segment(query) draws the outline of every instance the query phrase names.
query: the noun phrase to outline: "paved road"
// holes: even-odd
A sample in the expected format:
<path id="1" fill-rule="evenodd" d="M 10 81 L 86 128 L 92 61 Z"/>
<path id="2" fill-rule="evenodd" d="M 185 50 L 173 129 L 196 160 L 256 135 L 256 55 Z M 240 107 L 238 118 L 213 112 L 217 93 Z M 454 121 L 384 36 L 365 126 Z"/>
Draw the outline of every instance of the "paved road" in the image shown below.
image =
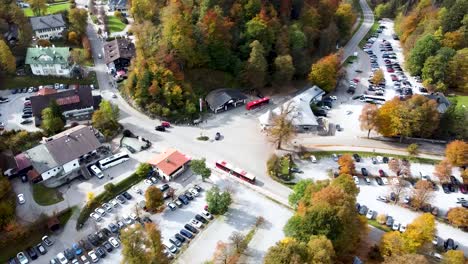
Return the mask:
<path id="1" fill-rule="evenodd" d="M 342 61 L 343 62 L 350 56 L 354 53 L 358 51 L 358 46 L 359 42 L 363 39 L 372 26 L 374 22 L 374 15 L 372 11 L 368 5 L 366 0 L 360 0 L 359 2 L 364 15 L 364 20 L 361 26 L 358 31 L 354 34 L 350 41 L 346 44 L 343 50 L 344 51 Z"/>

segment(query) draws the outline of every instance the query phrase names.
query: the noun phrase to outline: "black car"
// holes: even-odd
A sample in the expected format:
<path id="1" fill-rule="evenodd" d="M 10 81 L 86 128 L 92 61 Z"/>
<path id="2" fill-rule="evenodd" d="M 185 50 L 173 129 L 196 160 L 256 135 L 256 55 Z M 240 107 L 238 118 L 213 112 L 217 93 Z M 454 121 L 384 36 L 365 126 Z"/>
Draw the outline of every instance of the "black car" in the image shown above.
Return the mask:
<path id="1" fill-rule="evenodd" d="M 32 260 L 34 260 L 38 258 L 38 255 L 35 249 L 31 247 L 28 247 L 26 250 L 27 253 Z"/>
<path id="2" fill-rule="evenodd" d="M 359 211 L 361 207 L 362 206 L 358 203 L 356 203 L 355 206 L 357 212 L 359 212 Z"/>
<path id="3" fill-rule="evenodd" d="M 208 222 L 205 218 L 198 214 L 196 214 L 195 217 L 195 219 L 203 223 L 203 224 L 207 224 Z"/>
<path id="4" fill-rule="evenodd" d="M 72 260 L 75 256 L 75 255 L 72 249 L 68 248 L 66 249 L 65 249 L 64 253 L 65 257 L 69 260 Z"/>
<path id="5" fill-rule="evenodd" d="M 358 213 L 361 215 L 366 215 L 366 214 L 368 210 L 368 208 L 364 205 L 363 204 L 360 208 Z"/>
<path id="6" fill-rule="evenodd" d="M 186 239 L 185 238 L 185 237 L 178 233 L 177 232 L 174 236 L 179 242 L 184 243 Z"/>
<path id="7" fill-rule="evenodd" d="M 453 176 L 450 176 L 450 180 L 453 185 L 458 185 L 459 183 L 457 179 Z"/>
<path id="8" fill-rule="evenodd" d="M 104 258 L 106 256 L 106 252 L 103 247 L 97 247 L 95 251 L 96 255 L 100 258 Z"/>
<path id="9" fill-rule="evenodd" d="M 383 163 L 387 164 L 389 162 L 389 158 L 385 156 L 383 158 Z"/>
<path id="10" fill-rule="evenodd" d="M 99 242 L 103 243 L 101 242 L 106 241 L 107 237 L 102 231 L 99 231 L 94 234 L 97 236 L 97 237 L 99 241 Z"/>
<path id="11" fill-rule="evenodd" d="M 360 162 L 361 160 L 360 156 L 359 155 L 355 153 L 354 155 L 353 153 L 353 158 L 354 158 L 356 162 Z"/>
<path id="12" fill-rule="evenodd" d="M 170 238 L 169 241 L 174 245 L 177 247 L 181 247 L 182 245 L 182 241 L 181 243 L 178 239 L 174 238 Z"/>
<path id="13" fill-rule="evenodd" d="M 118 226 L 113 223 L 110 223 L 108 226 L 111 231 L 111 232 L 116 233 L 120 232 L 119 231 L 119 230 Z"/>
<path id="14" fill-rule="evenodd" d="M 378 185 L 383 185 L 384 184 L 382 179 L 379 177 L 377 177 L 375 178 Z"/>
<path id="15" fill-rule="evenodd" d="M 78 244 L 78 245 L 86 251 L 88 251 L 92 250 L 93 247 L 87 242 L 85 242 L 87 241 L 83 239 L 79 241 Z"/>
<path id="16" fill-rule="evenodd" d="M 442 183 L 442 188 L 445 194 L 446 192 L 447 194 L 450 193 L 449 184 L 447 183 Z"/>
<path id="17" fill-rule="evenodd" d="M 326 117 L 327 115 L 326 111 L 322 109 L 317 109 L 319 110 L 316 110 L 313 112 L 315 116 L 321 116 Z"/>
<path id="18" fill-rule="evenodd" d="M 121 195 L 119 195 L 115 198 L 121 203 L 124 204 L 126 202 L 125 198 Z"/>
<path id="19" fill-rule="evenodd" d="M 362 175 L 364 176 L 368 176 L 368 172 L 366 168 L 361 168 Z"/>
<path id="20" fill-rule="evenodd" d="M 106 241 L 102 244 L 104 248 L 107 252 L 112 252 L 113 250 L 113 246 L 107 241 Z"/>
<path id="21" fill-rule="evenodd" d="M 145 216 L 146 217 L 143 217 L 142 221 L 146 223 L 152 223 L 152 221 L 149 217 Z"/>
<path id="22" fill-rule="evenodd" d="M 192 239 L 194 236 L 192 233 L 185 229 L 182 229 L 180 232 L 180 234 L 189 239 Z"/>
<path id="23" fill-rule="evenodd" d="M 23 119 L 27 118 L 31 118 L 32 116 L 32 114 L 23 114 L 22 117 Z"/>
<path id="24" fill-rule="evenodd" d="M 99 239 L 96 235 L 92 234 L 89 234 L 87 237 L 89 242 L 94 246 L 98 246 L 99 244 Z"/>
<path id="25" fill-rule="evenodd" d="M 166 130 L 164 126 L 160 125 L 156 126 L 155 129 L 156 131 L 165 132 L 165 130 Z"/>
<path id="26" fill-rule="evenodd" d="M 216 132 L 215 136 L 215 140 L 220 140 L 221 136 L 222 135 L 218 132 Z"/>
<path id="27" fill-rule="evenodd" d="M 45 247 L 42 243 L 40 243 L 36 245 L 36 249 L 38 253 L 39 252 L 41 255 L 45 255 L 47 253 L 47 249 Z"/>
<path id="28" fill-rule="evenodd" d="M 159 188 L 161 192 L 163 192 L 167 190 L 167 188 L 168 190 L 170 186 L 168 184 L 164 184 L 159 187 Z"/>
<path id="29" fill-rule="evenodd" d="M 192 194 L 188 191 L 187 190 L 184 194 L 189 200 L 193 200 L 194 198 Z"/>
<path id="30" fill-rule="evenodd" d="M 458 245 L 455 245 L 455 243 L 453 239 L 450 238 L 448 239 L 444 242 L 444 248 L 447 250 L 456 250 L 458 247 Z"/>
<path id="31" fill-rule="evenodd" d="M 448 187 L 451 193 L 452 192 L 456 192 L 456 190 L 455 185 L 449 183 L 448 186 Z"/>
<path id="32" fill-rule="evenodd" d="M 394 222 L 394 221 L 393 217 L 389 216 L 388 216 L 386 221 L 386 225 L 389 227 L 392 227 Z"/>
<path id="33" fill-rule="evenodd" d="M 178 198 L 178 200 L 184 204 L 184 205 L 188 205 L 189 204 L 189 200 L 186 196 L 182 194 L 182 196 L 181 194 Z"/>
<path id="34" fill-rule="evenodd" d="M 103 227 L 100 231 L 106 235 L 108 237 L 112 236 L 112 233 L 109 229 L 104 227 L 104 229 Z"/>
<path id="35" fill-rule="evenodd" d="M 193 233 L 198 233 L 198 230 L 196 228 L 189 224 L 185 224 L 184 227 L 185 228 Z"/>
<path id="36" fill-rule="evenodd" d="M 122 193 L 122 197 L 123 195 L 127 200 L 131 200 L 132 198 L 132 197 L 129 193 L 125 191 L 125 192 Z"/>
<path id="37" fill-rule="evenodd" d="M 20 124 L 25 125 L 25 124 L 29 124 L 33 122 L 31 119 L 26 119 L 22 121 L 21 120 Z"/>
<path id="38" fill-rule="evenodd" d="M 18 93 L 18 89 L 14 89 L 13 91 L 12 89 L 12 94 L 14 94 Z"/>

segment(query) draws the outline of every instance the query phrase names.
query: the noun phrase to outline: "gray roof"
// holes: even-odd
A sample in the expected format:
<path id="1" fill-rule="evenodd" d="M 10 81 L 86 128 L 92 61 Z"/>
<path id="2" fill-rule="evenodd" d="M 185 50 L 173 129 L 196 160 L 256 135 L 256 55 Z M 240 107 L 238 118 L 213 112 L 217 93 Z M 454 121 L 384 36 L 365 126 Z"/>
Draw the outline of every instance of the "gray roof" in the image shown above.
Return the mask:
<path id="1" fill-rule="evenodd" d="M 108 42 L 104 45 L 105 60 L 106 64 L 108 64 L 120 58 L 131 59 L 135 56 L 135 46 L 130 39 L 124 38 L 118 38 Z"/>
<path id="2" fill-rule="evenodd" d="M 31 17 L 30 20 L 33 31 L 37 31 L 37 30 L 53 28 L 64 27 L 66 26 L 65 22 L 61 14 L 55 14 L 51 15 L 34 17 Z"/>
<path id="3" fill-rule="evenodd" d="M 206 97 L 206 100 L 211 109 L 216 109 L 222 106 L 227 103 L 231 100 L 237 101 L 238 100 L 242 100 L 247 98 L 243 93 L 238 90 L 234 89 L 225 88 L 223 89 L 219 89 L 211 91 Z"/>
<path id="4" fill-rule="evenodd" d="M 430 99 L 435 100 L 437 103 L 437 109 L 439 113 L 445 113 L 445 112 L 450 105 L 451 104 L 449 100 L 445 97 L 443 93 L 437 92 L 435 93 L 427 94 L 426 97 Z"/>
<path id="5" fill-rule="evenodd" d="M 92 127 L 90 126 L 79 125 L 46 139 L 45 145 L 48 150 L 57 163 L 62 165 L 94 150 L 95 150 L 101 146 L 101 144 L 98 140 Z"/>
<path id="6" fill-rule="evenodd" d="M 36 170 L 39 174 L 41 174 L 53 168 L 58 166 L 58 165 L 44 144 L 41 144 L 26 151 L 25 152 L 31 162 L 31 164 Z"/>

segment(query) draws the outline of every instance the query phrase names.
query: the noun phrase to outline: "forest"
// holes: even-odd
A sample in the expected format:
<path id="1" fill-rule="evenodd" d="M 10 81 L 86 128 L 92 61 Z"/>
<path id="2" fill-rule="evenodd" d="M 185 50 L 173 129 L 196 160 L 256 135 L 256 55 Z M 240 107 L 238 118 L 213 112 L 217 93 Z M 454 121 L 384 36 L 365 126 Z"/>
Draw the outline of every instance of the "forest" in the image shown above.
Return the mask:
<path id="1" fill-rule="evenodd" d="M 302 80 L 308 77 L 313 62 L 336 51 L 336 46 L 344 44 L 351 34 L 351 30 L 356 18 L 357 1 L 320 0 L 213 0 L 191 1 L 172 0 L 168 1 L 132 0 L 130 11 L 135 21 L 131 32 L 137 37 L 137 55 L 133 62 L 123 90 L 126 95 L 132 98 L 136 105 L 149 114 L 178 120 L 196 113 L 198 97 L 203 97 L 212 89 L 229 87 L 238 88 L 242 87 L 246 91 L 268 87 L 276 87 L 288 84 L 293 80 Z"/>

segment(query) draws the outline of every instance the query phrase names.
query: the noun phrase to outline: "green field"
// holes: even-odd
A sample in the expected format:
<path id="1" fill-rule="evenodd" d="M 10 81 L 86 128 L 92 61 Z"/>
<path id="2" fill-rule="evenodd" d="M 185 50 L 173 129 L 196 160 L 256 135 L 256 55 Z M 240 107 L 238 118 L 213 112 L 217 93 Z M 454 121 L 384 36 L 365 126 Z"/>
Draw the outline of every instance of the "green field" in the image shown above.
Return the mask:
<path id="1" fill-rule="evenodd" d="M 94 84 L 97 88 L 97 80 L 93 71 L 87 78 L 83 79 L 63 78 L 51 76 L 0 76 L 0 90 L 12 89 L 28 87 L 33 86 L 48 85 L 56 83 L 71 84 Z"/>
<path id="2" fill-rule="evenodd" d="M 457 106 L 459 107 L 463 107 L 464 104 L 465 108 L 468 108 L 468 96 L 456 96 L 457 102 Z"/>
<path id="3" fill-rule="evenodd" d="M 70 9 L 70 3 L 60 3 L 62 4 L 49 5 L 47 9 L 46 14 L 52 14 L 66 10 Z M 27 17 L 31 17 L 34 16 L 34 15 L 31 8 L 28 8 L 24 9 L 24 12 Z"/>
<path id="4" fill-rule="evenodd" d="M 39 205 L 46 206 L 58 203 L 64 200 L 61 193 L 54 188 L 48 188 L 46 187 L 42 184 L 33 184 L 33 195 L 34 199 Z"/>
<path id="5" fill-rule="evenodd" d="M 361 48 L 363 48 L 365 45 L 367 41 L 370 37 L 373 34 L 378 30 L 379 26 L 380 25 L 378 21 L 375 21 L 373 25 L 372 26 L 369 31 L 364 38 L 360 41 L 359 46 Z"/>
<path id="6" fill-rule="evenodd" d="M 110 33 L 120 32 L 124 30 L 126 26 L 125 24 L 120 21 L 121 20 L 114 16 L 108 16 L 106 22 L 108 26 Z"/>

